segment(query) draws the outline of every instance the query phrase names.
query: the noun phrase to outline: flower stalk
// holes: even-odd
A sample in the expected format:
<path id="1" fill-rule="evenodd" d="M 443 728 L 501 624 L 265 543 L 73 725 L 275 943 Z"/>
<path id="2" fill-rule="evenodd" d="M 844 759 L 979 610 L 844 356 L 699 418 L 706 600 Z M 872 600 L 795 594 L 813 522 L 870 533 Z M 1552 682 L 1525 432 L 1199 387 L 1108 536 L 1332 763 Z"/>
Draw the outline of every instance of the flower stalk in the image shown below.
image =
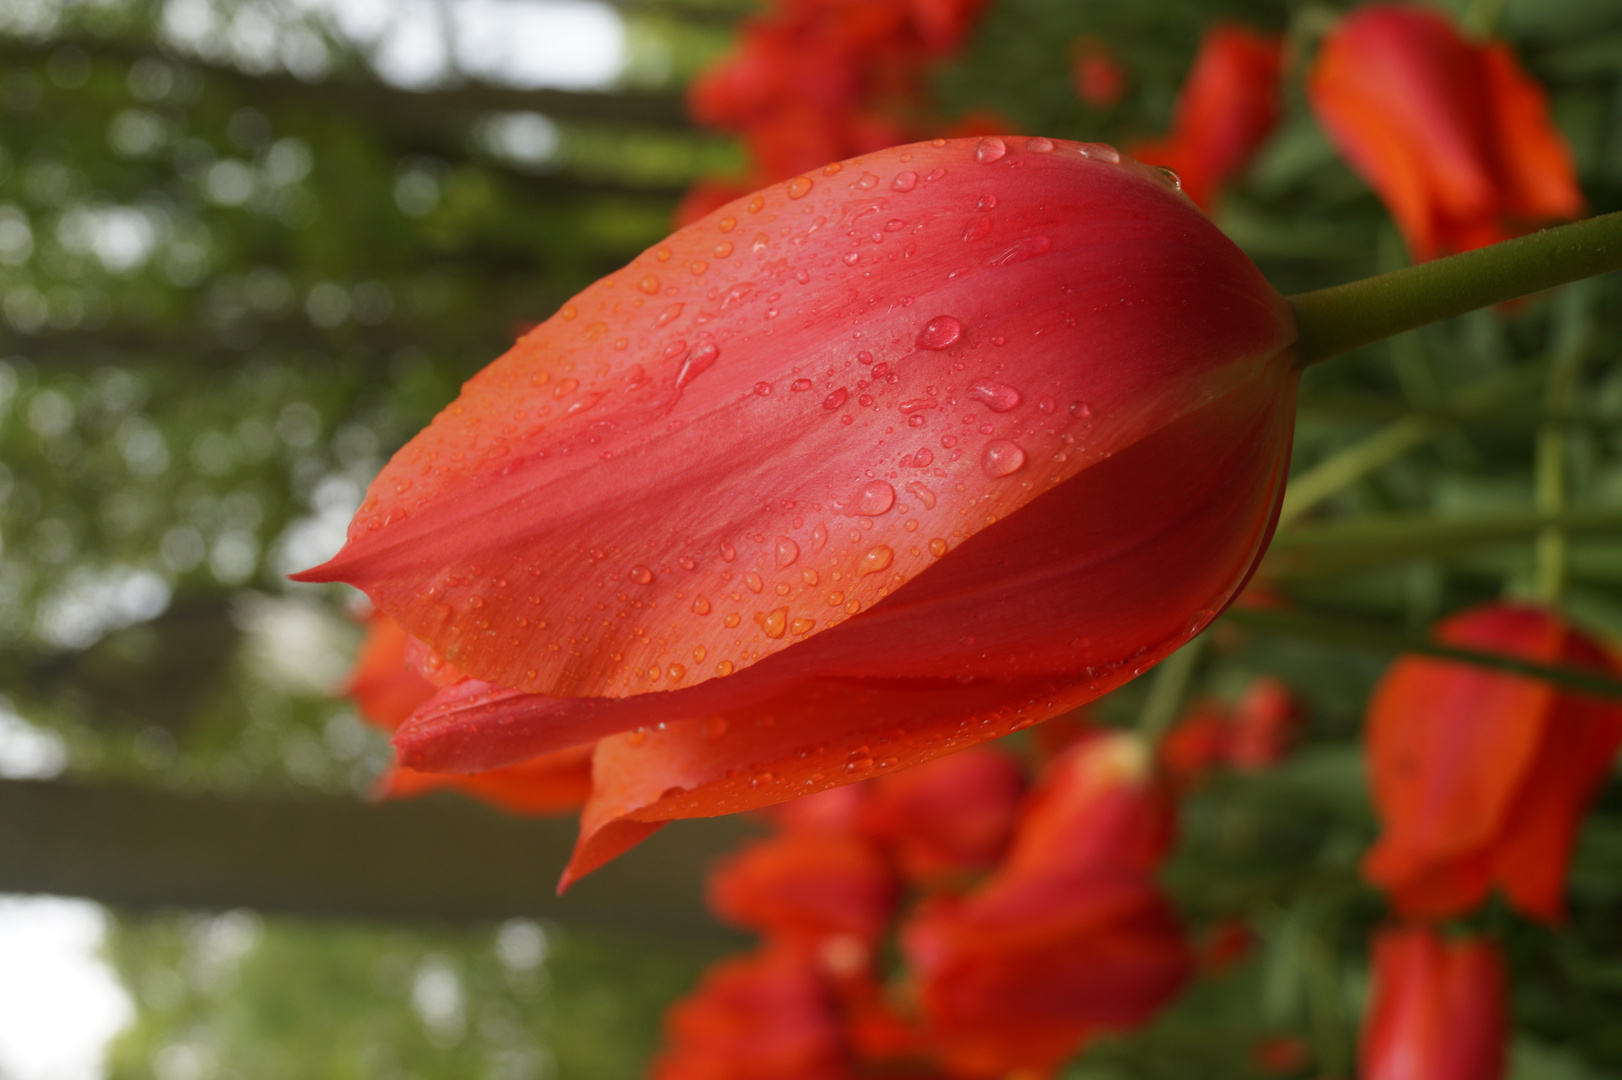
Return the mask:
<path id="1" fill-rule="evenodd" d="M 1290 297 L 1298 325 L 1297 364 L 1303 368 L 1420 326 L 1622 268 L 1622 212 L 1615 212 L 1354 282 Z"/>

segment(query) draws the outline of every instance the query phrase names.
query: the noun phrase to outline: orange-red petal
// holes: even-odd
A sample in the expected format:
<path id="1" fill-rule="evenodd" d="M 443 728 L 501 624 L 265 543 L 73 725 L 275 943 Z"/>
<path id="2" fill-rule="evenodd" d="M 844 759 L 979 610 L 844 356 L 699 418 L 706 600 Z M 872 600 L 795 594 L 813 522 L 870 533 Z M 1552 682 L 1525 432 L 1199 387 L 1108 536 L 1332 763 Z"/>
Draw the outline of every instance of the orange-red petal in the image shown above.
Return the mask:
<path id="1" fill-rule="evenodd" d="M 507 767 L 474 774 L 452 774 L 421 772 L 407 768 L 395 768 L 386 773 L 377 789 L 381 798 L 408 798 L 439 790 L 451 790 L 479 799 L 507 812 L 522 815 L 547 815 L 563 813 L 579 808 L 586 802 L 591 790 L 591 747 L 579 746 L 539 756 Z"/>
<path id="2" fill-rule="evenodd" d="M 709 907 L 721 920 L 780 940 L 795 939 L 816 943 L 840 935 L 857 939 L 865 948 L 872 949 L 888 922 L 899 895 L 899 884 L 885 857 L 870 842 L 857 835 L 844 835 L 822 830 L 808 830 L 789 833 L 751 844 L 730 858 L 709 877 Z"/>
<path id="3" fill-rule="evenodd" d="M 1373 994 L 1362 1033 L 1360 1076 L 1365 1080 L 1498 1080 L 1503 1076 L 1507 1027 L 1506 978 L 1502 959 L 1493 943 L 1479 939 L 1444 940 L 1429 927 L 1381 931 L 1374 940 Z"/>

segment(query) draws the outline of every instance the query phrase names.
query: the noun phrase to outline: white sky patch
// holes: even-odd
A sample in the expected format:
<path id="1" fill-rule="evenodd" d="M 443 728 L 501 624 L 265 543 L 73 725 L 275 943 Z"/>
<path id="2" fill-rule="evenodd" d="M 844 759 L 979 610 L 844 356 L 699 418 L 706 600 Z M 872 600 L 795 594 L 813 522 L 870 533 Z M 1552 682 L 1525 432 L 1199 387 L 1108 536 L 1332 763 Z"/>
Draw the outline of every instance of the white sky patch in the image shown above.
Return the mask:
<path id="1" fill-rule="evenodd" d="M 69 574 L 64 584 L 41 603 L 37 615 L 39 633 L 51 644 L 68 648 L 85 648 L 110 631 L 155 618 L 167 609 L 171 599 L 171 589 L 164 579 L 152 571 L 125 566 L 117 566 L 102 570 L 81 568 Z"/>
<path id="2" fill-rule="evenodd" d="M 45 897 L 0 896 L 0 1074 L 11 1080 L 100 1080 L 104 1075 L 104 1054 L 109 1041 L 134 1017 L 133 1006 L 113 971 L 99 955 L 109 918 L 98 905 L 85 901 Z"/>
<path id="3" fill-rule="evenodd" d="M 56 733 L 36 727 L 16 713 L 9 699 L 0 694 L 0 779 L 48 779 L 58 775 L 66 768 L 68 757 L 66 744 Z M 0 1076 L 6 1075 L 4 1068 L 0 1068 Z"/>

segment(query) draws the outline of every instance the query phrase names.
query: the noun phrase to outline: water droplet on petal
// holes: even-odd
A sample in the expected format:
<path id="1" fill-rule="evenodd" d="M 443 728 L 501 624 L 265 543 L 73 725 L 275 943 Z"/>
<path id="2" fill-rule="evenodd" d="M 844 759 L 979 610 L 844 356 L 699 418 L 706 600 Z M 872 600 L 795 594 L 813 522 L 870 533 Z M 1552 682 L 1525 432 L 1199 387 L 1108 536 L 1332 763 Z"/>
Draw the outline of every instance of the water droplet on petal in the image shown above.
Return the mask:
<path id="1" fill-rule="evenodd" d="M 859 492 L 855 513 L 866 516 L 877 516 L 888 512 L 895 503 L 896 495 L 892 485 L 882 480 L 874 480 L 865 485 Z"/>
<path id="2" fill-rule="evenodd" d="M 842 256 L 842 260 L 847 266 L 856 264 L 860 258 L 860 252 L 852 251 L 846 253 Z"/>
<path id="3" fill-rule="evenodd" d="M 697 596 L 694 600 L 692 607 L 693 612 L 701 616 L 710 614 L 712 608 L 711 604 L 704 596 Z"/>
<path id="4" fill-rule="evenodd" d="M 771 393 L 772 387 L 770 383 L 762 381 L 757 383 L 754 388 L 755 393 L 760 396 L 766 396 Z"/>
<path id="5" fill-rule="evenodd" d="M 736 550 L 733 545 L 724 542 L 719 550 L 724 561 L 731 562 L 736 558 Z"/>
<path id="6" fill-rule="evenodd" d="M 762 630 L 769 638 L 778 639 L 783 637 L 787 627 L 787 607 L 781 607 L 767 612 L 761 619 Z"/>
<path id="7" fill-rule="evenodd" d="M 845 402 L 848 396 L 847 388 L 841 387 L 828 394 L 822 403 L 825 410 L 835 410 L 841 407 Z"/>
<path id="8" fill-rule="evenodd" d="M 1055 412 L 1056 404 L 1053 398 L 1044 397 L 1038 401 L 1037 407 L 1039 411 L 1045 414 L 1050 414 Z"/>
<path id="9" fill-rule="evenodd" d="M 723 677 L 731 674 L 734 670 L 734 664 L 730 661 L 724 660 L 719 662 L 716 668 L 716 674 Z M 770 774 L 763 774 L 766 782 L 770 782 Z"/>
<path id="10" fill-rule="evenodd" d="M 983 471 L 988 477 L 996 479 L 1008 476 L 1022 468 L 1025 462 L 1025 453 L 1022 448 L 1012 441 L 1004 439 L 995 439 L 987 443 L 982 453 L 981 463 Z"/>
<path id="11" fill-rule="evenodd" d="M 724 233 L 730 232 L 736 227 L 737 223 L 736 219 L 730 216 L 722 218 L 718 224 L 720 231 Z"/>
<path id="12" fill-rule="evenodd" d="M 965 393 L 968 398 L 982 402 L 993 412 L 1002 413 L 1016 409 L 1023 401 L 1021 393 L 1014 387 L 988 379 L 983 378 L 976 380 L 969 385 Z"/>
<path id="13" fill-rule="evenodd" d="M 745 583 L 747 588 L 752 592 L 757 594 L 761 592 L 763 588 L 763 579 L 759 573 L 751 571 L 745 575 Z"/>
<path id="14" fill-rule="evenodd" d="M 811 389 L 813 382 L 809 379 L 802 378 L 794 380 L 791 384 L 791 390 L 795 392 L 803 392 Z"/>
<path id="15" fill-rule="evenodd" d="M 648 274 L 641 278 L 637 284 L 637 288 L 645 294 L 652 295 L 658 292 L 660 283 L 658 277 L 652 274 Z"/>
<path id="16" fill-rule="evenodd" d="M 1107 144 L 1097 143 L 1085 143 L 1079 145 L 1078 150 L 1081 156 L 1109 164 L 1119 163 L 1120 157 L 1119 152 L 1113 147 Z"/>
<path id="17" fill-rule="evenodd" d="M 1045 254 L 1052 249 L 1052 241 L 1046 236 L 1025 237 L 1001 251 L 989 257 L 984 261 L 987 266 L 999 267 L 1019 262 Z"/>
<path id="18" fill-rule="evenodd" d="M 787 194 L 790 199 L 799 199 L 809 193 L 812 188 L 812 181 L 808 178 L 803 176 L 792 179 L 787 186 Z"/>
<path id="19" fill-rule="evenodd" d="M 929 448 L 925 447 L 915 452 L 912 458 L 912 463 L 914 467 L 921 468 L 927 467 L 933 462 L 934 458 L 933 452 Z"/>
<path id="20" fill-rule="evenodd" d="M 1179 174 L 1175 170 L 1165 167 L 1157 167 L 1160 174 L 1174 190 L 1181 190 L 1182 186 Z"/>
<path id="21" fill-rule="evenodd" d="M 789 631 L 791 635 L 798 636 L 803 635 L 810 631 L 815 625 L 815 620 L 808 618 L 798 618 L 793 620 L 789 625 Z"/>
<path id="22" fill-rule="evenodd" d="M 678 682 L 685 677 L 686 669 L 684 665 L 677 663 L 671 663 L 668 668 L 666 674 L 668 678 L 671 682 Z"/>
<path id="23" fill-rule="evenodd" d="M 1034 153 L 1048 153 L 1052 151 L 1054 147 L 1052 140 L 1045 137 L 1033 137 L 1028 140 L 1027 145 L 1027 149 Z"/>
<path id="24" fill-rule="evenodd" d="M 947 349 L 958 342 L 962 334 L 962 324 L 955 317 L 944 315 L 931 319 L 922 329 L 917 336 L 916 343 L 922 349 L 937 351 Z"/>
<path id="25" fill-rule="evenodd" d="M 800 552 L 797 542 L 786 536 L 777 537 L 775 553 L 776 567 L 780 569 L 790 566 L 798 559 Z"/>
<path id="26" fill-rule="evenodd" d="M 854 186 L 862 190 L 870 190 L 878 184 L 879 179 L 876 175 L 869 173 L 863 173 Z"/>
<path id="27" fill-rule="evenodd" d="M 677 391 L 681 390 L 714 364 L 719 352 L 718 347 L 713 343 L 705 343 L 692 351 L 683 362 L 676 381 Z"/>
<path id="28" fill-rule="evenodd" d="M 987 193 L 979 197 L 976 203 L 975 209 L 979 211 L 989 211 L 997 206 L 998 200 L 994 194 Z"/>
<path id="29" fill-rule="evenodd" d="M 895 232 L 905 227 L 906 223 L 903 219 L 892 219 L 887 221 L 884 227 L 884 231 L 889 232 Z"/>
<path id="30" fill-rule="evenodd" d="M 935 492 L 921 482 L 915 480 L 905 484 L 905 490 L 919 499 L 925 510 L 931 510 L 935 507 L 937 499 Z M 909 526 L 915 525 L 916 521 L 908 521 Z"/>
<path id="31" fill-rule="evenodd" d="M 916 172 L 910 171 L 905 171 L 898 174 L 892 184 L 893 190 L 904 193 L 912 191 L 915 187 L 918 179 Z"/>
<path id="32" fill-rule="evenodd" d="M 946 540 L 942 538 L 934 538 L 929 541 L 928 547 L 933 557 L 940 558 L 948 551 L 948 545 Z"/>
<path id="33" fill-rule="evenodd" d="M 962 232 L 962 239 L 966 242 L 973 242 L 986 236 L 992 230 L 992 222 L 990 218 L 972 218 L 965 223 Z"/>
<path id="34" fill-rule="evenodd" d="M 891 548 L 885 545 L 879 545 L 866 552 L 858 562 L 858 576 L 866 576 L 886 570 L 893 563 L 893 552 Z"/>
<path id="35" fill-rule="evenodd" d="M 976 160 L 983 164 L 990 164 L 1004 157 L 1007 151 L 1006 145 L 1002 139 L 997 137 L 988 137 L 980 140 L 976 146 L 975 152 Z"/>
<path id="36" fill-rule="evenodd" d="M 632 567 L 629 573 L 630 581 L 640 585 L 648 585 L 653 582 L 655 576 L 652 570 L 645 565 L 639 564 Z"/>

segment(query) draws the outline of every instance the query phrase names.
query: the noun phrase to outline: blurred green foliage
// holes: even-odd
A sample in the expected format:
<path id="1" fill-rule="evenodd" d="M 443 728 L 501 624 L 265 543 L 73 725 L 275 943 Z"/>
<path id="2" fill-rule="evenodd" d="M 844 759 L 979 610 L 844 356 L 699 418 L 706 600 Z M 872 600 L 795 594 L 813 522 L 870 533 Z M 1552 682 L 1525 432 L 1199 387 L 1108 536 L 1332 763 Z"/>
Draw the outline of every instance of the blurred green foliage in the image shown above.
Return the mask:
<path id="1" fill-rule="evenodd" d="M 20 715 L 62 738 L 71 771 L 179 787 L 363 790 L 387 758 L 380 740 L 331 699 L 357 637 L 340 593 L 289 585 L 281 576 L 329 553 L 379 464 L 524 328 L 664 234 L 676 197 L 696 176 L 742 168 L 737 146 L 681 122 L 679 86 L 726 45 L 739 2 L 623 0 L 628 65 L 617 86 L 577 95 L 459 79 L 416 92 L 379 79 L 359 44 L 305 10 L 246 0 L 199 0 L 226 30 L 181 42 L 166 21 L 182 3 L 37 1 L 0 14 L 0 691 Z M 240 915 L 122 917 L 110 952 L 137 1000 L 139 1020 L 114 1046 L 112 1077 L 632 1077 L 655 1041 L 660 1005 L 689 984 L 704 957 L 673 943 L 611 942 L 518 923 L 495 930 L 409 930 L 305 924 Z M 1301 390 L 1296 476 L 1410 418 L 1428 424 L 1408 449 L 1329 494 L 1302 522 L 1406 523 L 1402 544 L 1321 543 L 1312 560 L 1280 567 L 1274 583 L 1314 616 L 1415 631 L 1462 605 L 1530 587 L 1532 538 L 1472 530 L 1473 516 L 1533 506 L 1533 442 L 1540 425 L 1559 425 L 1571 505 L 1622 508 L 1622 285 L 1606 280 L 1417 332 L 1309 371 Z M 1234 699 L 1253 674 L 1277 674 L 1307 703 L 1310 725 L 1299 755 L 1269 775 L 1221 777 L 1190 799 L 1169 883 L 1199 933 L 1239 919 L 1255 934 L 1249 954 L 1203 981 L 1149 1032 L 1101 1043 L 1073 1070 L 1075 1080 L 1264 1075 L 1256 1050 L 1266 1039 L 1302 1039 L 1299 1076 L 1349 1077 L 1366 983 L 1366 936 L 1385 914 L 1355 873 L 1374 828 L 1356 748 L 1361 711 L 1386 656 L 1219 625 L 1186 693 Z M 1335 8 L 1280 0 L 1145 0 L 1132 4 L 993 0 L 966 52 L 937 73 L 943 116 L 993 109 L 1021 131 L 1123 143 L 1163 132 L 1202 29 L 1222 17 L 1286 31 L 1294 57 L 1286 122 L 1215 217 L 1286 293 L 1362 276 L 1405 260 L 1384 210 L 1319 133 L 1299 93 L 1299 72 Z M 1518 1080 L 1586 1080 L 1622 1069 L 1622 788 L 1613 782 L 1586 827 L 1574 872 L 1570 926 L 1538 929 L 1495 907 L 1475 920 L 1508 942 L 1515 976 Z M 1475 0 L 1471 21 L 1492 21 L 1549 91 L 1595 212 L 1622 208 L 1622 1 Z M 1569 538 L 1568 611 L 1593 630 L 1622 639 L 1622 546 L 1603 530 Z M 1130 74 L 1127 96 L 1107 110 L 1081 104 L 1070 86 L 1068 43 L 1083 33 L 1108 41 Z M 1551 355 L 1579 341 L 1578 391 L 1559 409 L 1544 400 Z M 1099 707 L 1107 722 L 1132 723 L 1146 689 L 1134 683 Z M 274 48 L 248 49 L 239 30 L 249 16 L 269 20 Z M 1447 543 L 1422 543 L 1428 520 L 1449 527 Z"/>

